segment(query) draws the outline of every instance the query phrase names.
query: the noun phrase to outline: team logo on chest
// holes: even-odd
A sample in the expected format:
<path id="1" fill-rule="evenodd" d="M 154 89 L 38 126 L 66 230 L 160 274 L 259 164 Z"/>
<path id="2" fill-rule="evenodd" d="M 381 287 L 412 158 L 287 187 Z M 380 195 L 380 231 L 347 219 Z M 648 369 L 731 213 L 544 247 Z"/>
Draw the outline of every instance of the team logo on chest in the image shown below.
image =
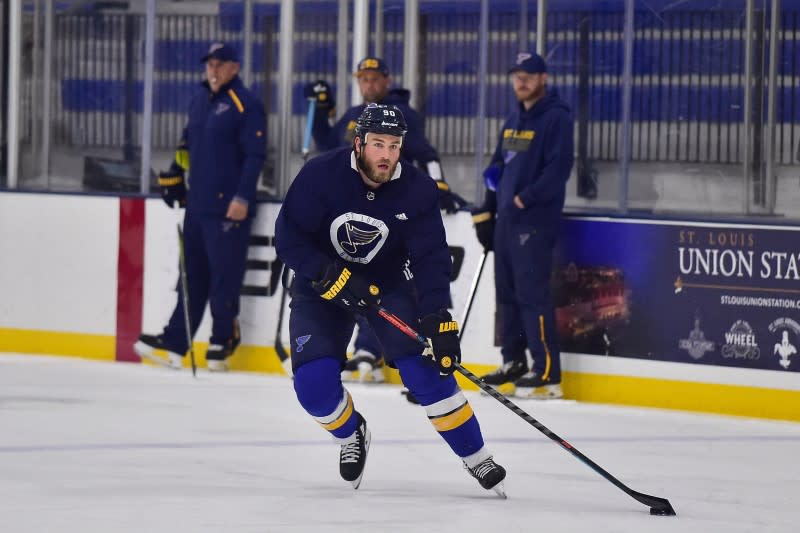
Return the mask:
<path id="1" fill-rule="evenodd" d="M 370 262 L 380 250 L 388 238 L 389 229 L 383 221 L 363 214 L 349 212 L 341 215 L 332 222 L 330 228 L 330 237 L 332 245 L 340 257 L 351 262 L 366 264 Z"/>

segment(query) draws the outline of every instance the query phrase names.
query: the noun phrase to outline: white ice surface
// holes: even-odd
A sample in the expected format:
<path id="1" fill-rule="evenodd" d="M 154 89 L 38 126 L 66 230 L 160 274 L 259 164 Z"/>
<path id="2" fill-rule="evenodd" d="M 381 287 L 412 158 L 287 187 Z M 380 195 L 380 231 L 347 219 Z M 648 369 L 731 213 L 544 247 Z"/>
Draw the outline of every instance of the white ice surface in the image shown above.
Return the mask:
<path id="1" fill-rule="evenodd" d="M 646 506 L 638 503 L 490 397 L 467 393 L 496 459 L 508 469 L 506 501 L 479 487 L 433 430 L 420 407 L 406 403 L 395 386 L 349 386 L 357 406 L 370 425 L 374 439 L 361 488 L 355 491 L 338 476 L 338 448 L 298 405 L 289 378 L 251 374 L 197 375 L 144 366 L 0 354 L 0 532 L 320 532 L 445 531 L 508 532 L 800 532 L 800 424 L 785 423 L 566 402 L 518 402 L 533 416 L 634 490 L 670 499 L 678 517 L 651 517 Z"/>

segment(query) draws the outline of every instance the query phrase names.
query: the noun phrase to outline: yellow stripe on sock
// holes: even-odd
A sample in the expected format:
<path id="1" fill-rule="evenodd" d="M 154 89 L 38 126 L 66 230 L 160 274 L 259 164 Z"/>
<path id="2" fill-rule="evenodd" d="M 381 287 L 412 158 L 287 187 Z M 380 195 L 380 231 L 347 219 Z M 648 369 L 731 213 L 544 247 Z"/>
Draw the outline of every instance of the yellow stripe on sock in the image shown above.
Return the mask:
<path id="1" fill-rule="evenodd" d="M 343 412 L 337 419 L 332 422 L 326 424 L 320 422 L 321 427 L 327 431 L 331 431 L 335 430 L 343 425 L 348 421 L 354 410 L 352 398 L 349 393 L 345 392 L 347 395 L 347 404 Z"/>
<path id="2" fill-rule="evenodd" d="M 473 411 L 469 403 L 465 403 L 460 407 L 450 413 L 435 417 L 429 417 L 430 421 L 438 432 L 448 431 L 457 428 L 463 424 L 473 416 Z"/>

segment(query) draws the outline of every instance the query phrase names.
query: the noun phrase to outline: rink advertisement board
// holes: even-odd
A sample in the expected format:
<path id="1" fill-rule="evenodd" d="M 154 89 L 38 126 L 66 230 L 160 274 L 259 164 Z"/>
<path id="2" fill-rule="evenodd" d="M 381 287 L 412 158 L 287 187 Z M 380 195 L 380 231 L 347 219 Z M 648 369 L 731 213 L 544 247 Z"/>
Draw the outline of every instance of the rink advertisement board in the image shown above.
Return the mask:
<path id="1" fill-rule="evenodd" d="M 557 322 L 563 351 L 675 362 L 737 367 L 785 372 L 800 372 L 800 248 L 800 230 L 786 227 L 586 218 L 569 218 L 564 221 L 563 236 L 554 265 Z"/>

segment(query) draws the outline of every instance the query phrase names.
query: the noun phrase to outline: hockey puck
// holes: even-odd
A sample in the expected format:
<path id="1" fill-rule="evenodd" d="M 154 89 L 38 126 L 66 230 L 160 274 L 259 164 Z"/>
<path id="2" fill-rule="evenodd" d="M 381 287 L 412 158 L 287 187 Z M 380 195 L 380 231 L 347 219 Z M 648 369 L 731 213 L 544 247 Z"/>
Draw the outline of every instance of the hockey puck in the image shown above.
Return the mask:
<path id="1" fill-rule="evenodd" d="M 660 509 L 654 508 L 656 507 L 651 507 L 650 509 L 650 513 L 651 515 L 660 516 L 671 516 L 675 515 L 675 514 L 674 510 L 666 508 Z"/>

